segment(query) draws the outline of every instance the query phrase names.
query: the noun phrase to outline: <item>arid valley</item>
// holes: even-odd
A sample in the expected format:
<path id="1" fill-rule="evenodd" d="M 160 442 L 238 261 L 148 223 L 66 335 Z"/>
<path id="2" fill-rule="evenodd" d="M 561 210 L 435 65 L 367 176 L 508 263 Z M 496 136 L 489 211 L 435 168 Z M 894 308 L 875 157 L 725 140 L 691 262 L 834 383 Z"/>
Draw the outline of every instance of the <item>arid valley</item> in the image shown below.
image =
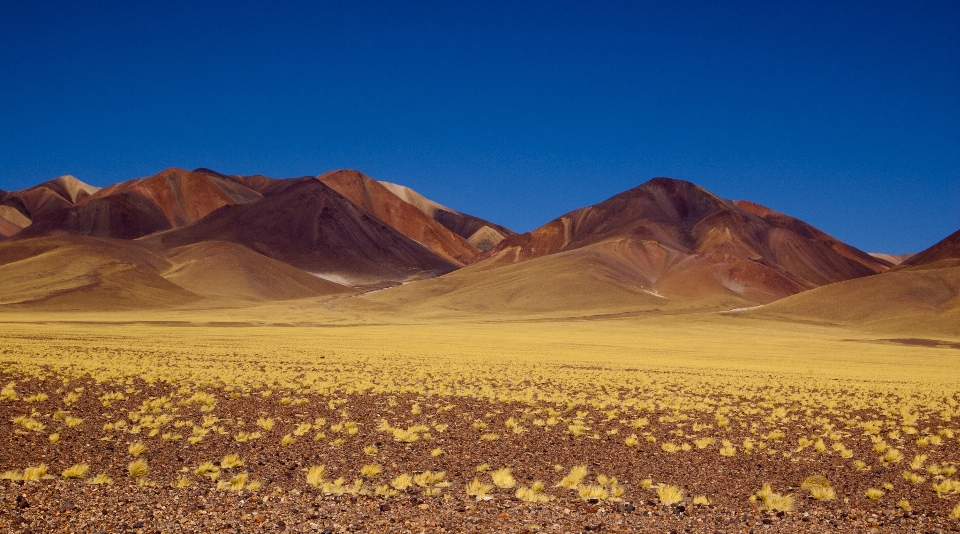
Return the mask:
<path id="1" fill-rule="evenodd" d="M 923 532 L 960 530 L 960 231 L 913 255 L 868 254 L 798 219 L 748 201 L 727 201 L 690 182 L 659 177 L 523 233 L 434 202 L 411 189 L 346 170 L 288 180 L 169 169 L 100 189 L 67 176 L 0 196 L 0 529 L 12 532 L 822 532 Z"/>

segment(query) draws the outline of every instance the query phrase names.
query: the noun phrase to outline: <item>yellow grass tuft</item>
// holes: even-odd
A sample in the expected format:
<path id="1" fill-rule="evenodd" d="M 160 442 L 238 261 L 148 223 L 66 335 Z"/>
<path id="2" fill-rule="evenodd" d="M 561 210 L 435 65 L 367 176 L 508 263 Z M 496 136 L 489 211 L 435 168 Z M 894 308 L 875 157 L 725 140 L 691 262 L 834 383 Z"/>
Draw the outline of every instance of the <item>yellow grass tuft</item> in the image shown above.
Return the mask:
<path id="1" fill-rule="evenodd" d="M 574 466 L 570 471 L 556 486 L 566 489 L 576 489 L 587 475 L 588 471 L 587 466 Z"/>
<path id="2" fill-rule="evenodd" d="M 865 496 L 869 499 L 874 500 L 878 500 L 882 498 L 885 494 L 884 490 L 877 488 L 870 488 L 865 491 Z"/>
<path id="3" fill-rule="evenodd" d="M 40 465 L 25 468 L 23 472 L 22 481 L 32 481 L 39 480 L 47 475 L 48 469 L 47 465 L 44 463 L 38 464 Z"/>
<path id="4" fill-rule="evenodd" d="M 684 498 L 684 490 L 677 486 L 663 484 L 659 484 L 656 490 L 657 496 L 661 504 L 666 505 L 670 505 L 680 503 Z"/>
<path id="5" fill-rule="evenodd" d="M 785 511 L 783 512 L 793 511 L 795 504 L 793 495 L 784 495 L 773 492 L 769 483 L 764 483 L 759 491 L 754 494 L 753 499 L 759 499 L 763 505 L 764 509 L 770 511 Z"/>
<path id="6" fill-rule="evenodd" d="M 243 462 L 237 454 L 230 454 L 223 457 L 220 463 L 220 467 L 224 469 L 230 469 L 238 467 L 242 467 L 244 464 Z"/>
<path id="7" fill-rule="evenodd" d="M 491 477 L 495 485 L 500 488 L 506 489 L 510 489 L 516 486 L 516 482 L 509 468 L 503 468 L 492 472 Z"/>
<path id="8" fill-rule="evenodd" d="M 321 465 L 316 466 L 312 466 L 307 470 L 306 481 L 309 485 L 315 487 L 320 487 L 324 482 L 325 466 Z"/>
<path id="9" fill-rule="evenodd" d="M 147 449 L 144 443 L 138 441 L 133 443 L 129 445 L 128 449 L 128 453 L 136 457 L 143 453 Z"/>
<path id="10" fill-rule="evenodd" d="M 143 477 L 149 473 L 149 467 L 147 461 L 144 459 L 138 459 L 128 464 L 128 472 L 130 476 L 134 478 L 138 478 Z"/>
<path id="11" fill-rule="evenodd" d="M 362 477 L 367 478 L 374 478 L 381 474 L 383 470 L 379 464 L 367 464 L 362 467 L 360 472 Z"/>
<path id="12" fill-rule="evenodd" d="M 918 485 L 923 483 L 927 480 L 925 477 L 919 474 L 908 471 L 903 471 L 903 478 L 914 485 Z"/>
<path id="13" fill-rule="evenodd" d="M 79 464 L 76 464 L 64 470 L 61 474 L 62 477 L 66 479 L 81 479 L 86 478 L 90 470 L 90 466 L 84 462 Z"/>
<path id="14" fill-rule="evenodd" d="M 192 483 L 190 479 L 184 475 L 180 475 L 171 485 L 174 489 L 182 489 L 190 487 Z"/>
<path id="15" fill-rule="evenodd" d="M 711 504 L 711 503 L 708 497 L 704 495 L 694 496 L 692 503 L 696 506 L 707 506 Z"/>
<path id="16" fill-rule="evenodd" d="M 477 501 L 486 500 L 490 500 L 494 497 L 490 493 L 494 487 L 493 485 L 483 483 L 476 477 L 466 486 L 466 493 L 468 496 L 475 497 Z"/>
<path id="17" fill-rule="evenodd" d="M 403 491 L 410 487 L 413 482 L 413 478 L 411 475 L 404 473 L 396 477 L 391 481 L 390 486 L 394 489 L 398 491 Z"/>

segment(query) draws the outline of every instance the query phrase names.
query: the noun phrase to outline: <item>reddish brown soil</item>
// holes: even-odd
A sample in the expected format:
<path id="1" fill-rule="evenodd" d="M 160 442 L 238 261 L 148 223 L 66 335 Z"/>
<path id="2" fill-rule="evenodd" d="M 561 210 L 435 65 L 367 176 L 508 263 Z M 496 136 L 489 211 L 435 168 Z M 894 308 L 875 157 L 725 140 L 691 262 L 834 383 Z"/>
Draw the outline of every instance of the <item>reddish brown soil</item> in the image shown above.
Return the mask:
<path id="1" fill-rule="evenodd" d="M 721 457 L 715 447 L 670 455 L 648 442 L 633 450 L 623 444 L 624 433 L 595 439 L 567 435 L 560 424 L 548 432 L 524 422 L 529 431 L 514 435 L 503 426 L 508 417 L 519 417 L 525 406 L 468 399 L 373 395 L 349 396 L 331 410 L 329 397 L 310 396 L 303 405 L 280 405 L 277 396 L 228 398 L 225 391 L 212 391 L 218 399 L 212 412 L 178 404 L 177 386 L 133 382 L 122 385 L 137 391 L 105 408 L 97 397 L 122 388 L 119 384 L 97 384 L 89 380 L 71 381 L 68 388 L 85 387 L 78 402 L 67 409 L 85 421 L 76 428 L 59 427 L 46 415 L 61 407 L 63 381 L 52 379 L 17 383 L 20 400 L 0 401 L 0 417 L 6 426 L 0 437 L 0 471 L 47 463 L 51 478 L 31 482 L 0 481 L 0 529 L 13 532 L 245 532 L 253 530 L 305 532 L 491 532 L 817 532 L 839 530 L 858 532 L 929 532 L 960 531 L 960 523 L 946 517 L 956 498 L 938 499 L 927 484 L 914 486 L 899 478 L 904 465 L 856 471 L 836 454 L 817 455 L 796 463 L 762 454 Z M 325 464 L 329 478 L 357 479 L 362 464 L 380 463 L 385 472 L 365 485 L 371 489 L 401 473 L 444 470 L 452 484 L 438 496 L 425 496 L 416 485 L 394 497 L 327 495 L 305 483 L 305 468 Z M 171 397 L 173 419 L 198 421 L 211 414 L 220 418 L 227 434 L 212 433 L 197 444 L 102 430 L 102 424 L 125 418 L 148 398 Z M 492 501 L 478 502 L 465 495 L 464 486 L 478 474 L 475 467 L 483 462 L 495 468 L 511 467 L 519 485 L 541 479 L 556 501 L 535 504 L 520 502 L 511 490 L 495 489 Z M 193 487 L 173 490 L 169 485 L 185 468 L 190 472 L 203 461 L 217 462 L 228 453 L 238 453 L 245 466 L 223 472 L 231 474 L 245 470 L 264 485 L 260 490 L 235 492 L 216 489 L 213 481 L 189 473 Z M 588 465 L 591 478 L 601 473 L 617 477 L 627 490 L 621 502 L 582 502 L 573 491 L 552 487 L 574 465 Z M 784 513 L 761 512 L 747 498 L 766 481 L 777 491 L 796 495 L 796 511 Z M 376 427 L 383 417 L 396 427 L 422 423 L 450 425 L 445 431 L 434 431 L 432 439 L 403 444 Z M 126 473 L 129 442 L 144 441 L 153 487 L 138 487 Z M 117 481 L 112 486 L 95 486 L 58 477 L 62 469 L 81 461 L 91 464 L 91 476 L 104 470 Z M 682 486 L 689 495 L 682 506 L 661 506 L 653 491 L 640 487 L 642 478 Z M 826 475 L 840 498 L 830 502 L 813 501 L 797 486 L 812 473 Z M 326 439 L 314 441 L 314 429 L 285 448 L 279 440 L 301 422 L 311 422 L 324 416 Z M 14 433 L 8 420 L 36 408 L 47 427 L 43 432 Z M 266 415 L 277 419 L 277 427 L 255 440 L 239 443 L 232 436 L 239 430 L 261 430 L 253 421 Z M 897 489 L 877 502 L 862 497 L 865 487 L 879 487 L 883 481 L 893 481 Z M 935 450 L 927 449 L 933 459 L 957 459 L 956 439 Z M 483 420 L 501 439 L 483 443 L 471 423 Z M 345 418 L 360 424 L 357 435 L 333 432 L 329 426 Z M 875 458 L 868 441 L 848 442 L 858 458 Z M 735 424 L 725 436 L 736 444 L 749 434 Z M 647 413 L 654 435 L 668 435 L 654 413 Z M 51 399 L 38 403 L 25 403 L 23 396 L 45 391 Z M 691 506 L 690 495 L 708 494 L 711 506 Z M 899 498 L 909 499 L 914 511 L 905 513 L 894 506 Z M 790 430 L 781 445 L 785 450 L 796 441 L 798 433 Z M 168 422 L 160 432 L 191 433 Z M 46 434 L 59 430 L 61 442 L 51 445 Z M 590 413 L 597 428 L 602 428 L 603 413 Z M 423 406 L 422 416 L 409 413 L 414 401 Z M 375 457 L 363 452 L 368 444 L 379 447 Z M 438 458 L 429 454 L 435 447 L 444 451 Z M 345 441 L 338 447 L 330 443 L 338 437 Z"/>

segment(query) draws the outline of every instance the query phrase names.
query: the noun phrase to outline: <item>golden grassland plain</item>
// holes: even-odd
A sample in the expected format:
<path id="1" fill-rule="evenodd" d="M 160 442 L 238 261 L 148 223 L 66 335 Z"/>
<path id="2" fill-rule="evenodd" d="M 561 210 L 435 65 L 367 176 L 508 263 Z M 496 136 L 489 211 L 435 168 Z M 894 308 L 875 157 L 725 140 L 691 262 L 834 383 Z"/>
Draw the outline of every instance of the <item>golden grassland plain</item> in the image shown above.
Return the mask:
<path id="1" fill-rule="evenodd" d="M 83 457 L 49 458 L 51 476 L 115 482 L 189 487 L 208 479 L 223 491 L 290 490 L 253 473 L 231 473 L 225 444 L 208 466 L 186 465 L 155 473 L 150 454 L 165 447 L 196 448 L 217 437 L 229 443 L 263 443 L 292 448 L 307 441 L 342 451 L 352 447 L 363 461 L 328 480 L 333 468 L 315 455 L 296 483 L 334 493 L 369 493 L 387 498 L 415 490 L 428 497 L 455 492 L 480 500 L 502 495 L 543 503 L 569 491 L 587 501 L 657 498 L 663 504 L 741 502 L 770 510 L 796 507 L 788 489 L 809 493 L 810 502 L 873 499 L 875 489 L 889 499 L 930 499 L 932 512 L 945 516 L 957 512 L 960 423 L 960 350 L 898 344 L 873 334 L 820 326 L 772 322 L 724 314 L 576 320 L 291 326 L 218 323 L 223 316 L 194 313 L 191 323 L 136 322 L 139 317 L 114 315 L 112 323 L 71 322 L 67 316 L 5 317 L 0 325 L 0 408 L 8 417 L 5 431 L 50 442 L 91 439 L 131 447 L 121 466 L 89 465 Z M 585 473 L 590 458 L 576 458 L 581 445 L 595 455 L 641 455 L 650 463 L 708 456 L 715 465 L 749 456 L 813 476 L 839 465 L 827 478 L 757 481 L 748 491 L 723 493 L 723 484 L 697 486 L 688 473 L 656 472 Z M 515 436 L 534 448 L 538 442 L 562 443 L 565 450 L 554 471 L 519 479 L 523 465 L 464 465 L 467 474 L 447 475 L 463 450 L 481 446 L 492 463 Z M 421 460 L 399 465 L 385 443 L 375 447 L 375 439 L 405 445 L 396 454 L 408 459 L 411 444 L 424 447 Z M 36 475 L 34 465 L 9 465 L 5 456 L 0 478 L 24 479 Z M 226 410 L 232 399 L 250 403 L 249 414 Z M 95 412 L 77 413 L 84 397 L 96 397 Z M 303 407 L 281 415 L 264 406 Z M 378 398 L 376 409 L 361 409 L 366 398 Z"/>

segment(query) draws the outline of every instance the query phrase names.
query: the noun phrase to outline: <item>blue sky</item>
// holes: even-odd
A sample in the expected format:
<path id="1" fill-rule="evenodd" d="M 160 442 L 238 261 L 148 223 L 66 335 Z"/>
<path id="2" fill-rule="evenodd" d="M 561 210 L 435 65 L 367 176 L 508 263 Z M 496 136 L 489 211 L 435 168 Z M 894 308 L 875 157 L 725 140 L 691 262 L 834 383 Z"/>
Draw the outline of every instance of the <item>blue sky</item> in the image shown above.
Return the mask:
<path id="1" fill-rule="evenodd" d="M 752 200 L 805 220 L 861 249 L 897 253 L 921 250 L 960 228 L 960 3 L 956 2 L 454 2 L 115 2 L 0 2 L 0 189 L 18 189 L 68 172 L 96 186 L 153 174 L 167 167 L 209 167 L 222 172 L 282 177 L 318 174 L 336 168 L 357 168 L 378 179 L 405 184 L 444 204 L 526 232 L 571 209 L 597 202 L 658 175 L 687 179 L 727 198 Z"/>

